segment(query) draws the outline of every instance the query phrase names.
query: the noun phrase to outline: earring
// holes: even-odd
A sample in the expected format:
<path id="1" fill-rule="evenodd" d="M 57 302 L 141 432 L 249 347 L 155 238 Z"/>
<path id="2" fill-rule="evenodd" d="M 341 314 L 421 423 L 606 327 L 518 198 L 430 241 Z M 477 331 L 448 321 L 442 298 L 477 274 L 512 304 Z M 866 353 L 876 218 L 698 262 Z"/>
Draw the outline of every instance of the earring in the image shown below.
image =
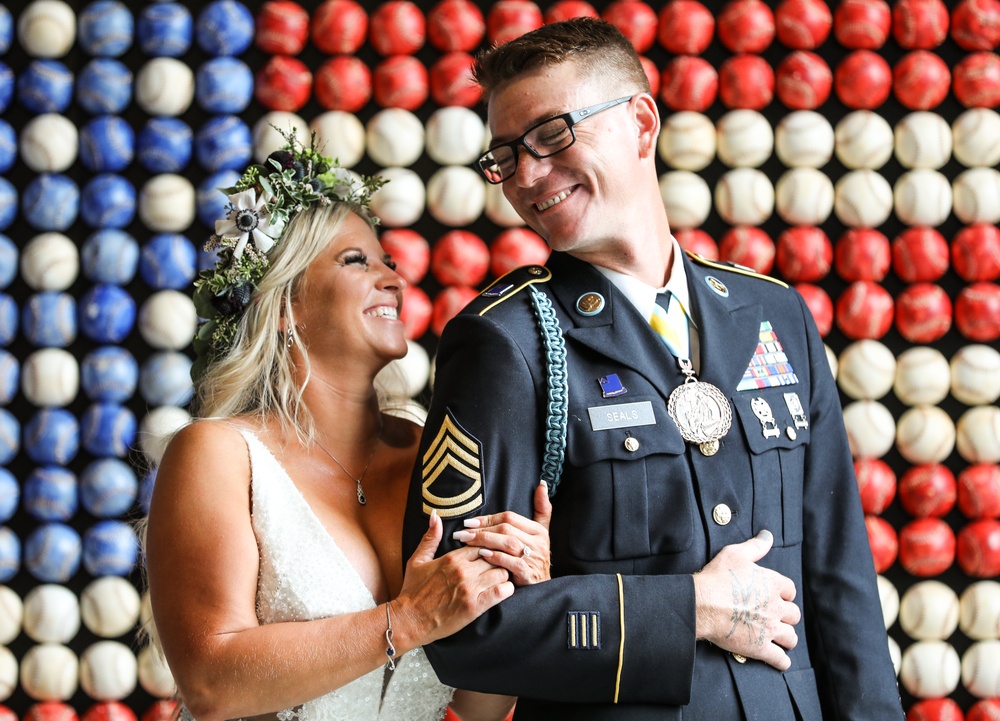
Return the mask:
<path id="1" fill-rule="evenodd" d="M 291 327 L 287 328 L 286 341 L 286 348 L 290 350 L 294 346 L 294 341 L 293 332 Z"/>

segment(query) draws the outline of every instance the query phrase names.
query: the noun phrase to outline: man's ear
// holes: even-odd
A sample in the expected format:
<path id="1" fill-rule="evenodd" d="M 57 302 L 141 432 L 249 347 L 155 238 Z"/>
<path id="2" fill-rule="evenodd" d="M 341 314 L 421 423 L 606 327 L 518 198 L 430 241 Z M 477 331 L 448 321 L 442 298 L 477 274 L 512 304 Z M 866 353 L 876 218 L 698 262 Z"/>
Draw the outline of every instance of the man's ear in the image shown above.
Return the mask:
<path id="1" fill-rule="evenodd" d="M 637 126 L 639 151 L 642 157 L 656 156 L 657 148 L 657 140 L 661 125 L 657 106 L 652 96 L 648 93 L 642 93 L 635 100 L 634 120 Z"/>

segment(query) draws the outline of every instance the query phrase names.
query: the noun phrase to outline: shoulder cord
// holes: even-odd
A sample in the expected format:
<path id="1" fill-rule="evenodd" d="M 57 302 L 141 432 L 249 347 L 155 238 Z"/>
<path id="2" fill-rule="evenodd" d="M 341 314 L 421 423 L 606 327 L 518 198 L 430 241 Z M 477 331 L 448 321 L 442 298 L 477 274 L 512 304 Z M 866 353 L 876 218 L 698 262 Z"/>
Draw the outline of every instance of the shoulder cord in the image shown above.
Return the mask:
<path id="1" fill-rule="evenodd" d="M 545 352 L 547 393 L 545 429 L 545 449 L 543 454 L 541 479 L 547 483 L 550 498 L 554 496 L 562 475 L 567 438 L 568 392 L 567 358 L 563 335 L 551 301 L 546 294 L 532 287 L 532 304 L 539 327 Z"/>

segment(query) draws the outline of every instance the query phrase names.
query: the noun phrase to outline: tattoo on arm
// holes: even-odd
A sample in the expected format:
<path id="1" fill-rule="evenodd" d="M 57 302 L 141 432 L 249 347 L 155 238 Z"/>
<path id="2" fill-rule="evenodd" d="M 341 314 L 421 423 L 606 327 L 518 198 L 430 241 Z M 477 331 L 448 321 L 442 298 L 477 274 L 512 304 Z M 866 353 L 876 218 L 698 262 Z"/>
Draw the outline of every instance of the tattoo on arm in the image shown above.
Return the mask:
<path id="1" fill-rule="evenodd" d="M 731 615 L 732 627 L 725 637 L 730 638 L 741 628 L 745 628 L 749 642 L 760 647 L 765 643 L 766 627 L 765 622 L 770 593 L 769 583 L 756 568 L 751 574 L 747 582 L 743 582 L 732 570 L 728 570 L 733 580 L 732 585 L 733 610 Z"/>

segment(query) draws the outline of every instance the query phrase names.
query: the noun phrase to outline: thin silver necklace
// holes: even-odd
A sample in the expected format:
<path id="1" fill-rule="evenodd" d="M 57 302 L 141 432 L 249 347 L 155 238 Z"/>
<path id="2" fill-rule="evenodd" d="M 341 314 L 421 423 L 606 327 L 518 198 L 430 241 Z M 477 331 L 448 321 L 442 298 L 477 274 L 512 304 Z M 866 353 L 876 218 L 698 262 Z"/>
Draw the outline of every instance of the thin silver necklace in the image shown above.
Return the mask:
<path id="1" fill-rule="evenodd" d="M 384 425 L 381 413 L 379 413 L 380 426 L 369 458 L 360 476 L 356 478 L 349 472 L 340 461 L 317 440 L 315 442 L 343 471 L 347 476 L 356 482 L 357 499 L 360 505 L 366 505 L 367 500 L 362 487 L 362 481 L 372 461 L 380 441 Z"/>

